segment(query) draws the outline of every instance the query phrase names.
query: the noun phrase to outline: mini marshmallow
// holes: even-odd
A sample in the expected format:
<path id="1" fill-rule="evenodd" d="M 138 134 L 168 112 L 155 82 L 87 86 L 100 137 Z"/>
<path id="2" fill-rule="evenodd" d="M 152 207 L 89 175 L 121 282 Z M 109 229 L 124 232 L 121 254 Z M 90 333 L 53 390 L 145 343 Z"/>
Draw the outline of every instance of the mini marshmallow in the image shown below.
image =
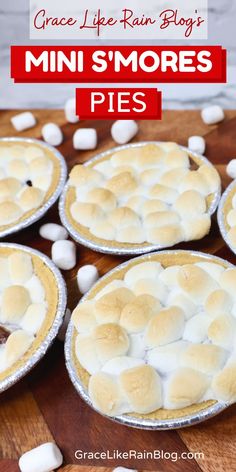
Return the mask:
<path id="1" fill-rule="evenodd" d="M 31 112 L 24 112 L 14 116 L 11 118 L 11 122 L 13 126 L 16 130 L 20 132 L 33 127 L 36 125 L 36 120 L 34 116 Z"/>
<path id="2" fill-rule="evenodd" d="M 64 341 L 68 325 L 71 318 L 71 312 L 67 307 L 63 320 L 63 322 L 58 333 L 57 337 L 60 341 Z"/>
<path id="3" fill-rule="evenodd" d="M 71 241 L 67 240 L 60 240 L 53 243 L 51 251 L 52 257 L 53 262 L 61 269 L 65 270 L 69 270 L 75 267 L 76 263 L 76 248 L 75 244 Z"/>
<path id="4" fill-rule="evenodd" d="M 137 134 L 138 130 L 138 126 L 136 122 L 132 120 L 118 120 L 113 123 L 111 130 L 111 134 L 114 141 L 119 144 L 124 144 L 128 142 Z"/>
<path id="5" fill-rule="evenodd" d="M 76 114 L 76 100 L 75 98 L 71 98 L 67 100 L 65 104 L 65 108 L 64 108 L 66 120 L 70 123 L 76 123 L 79 121 L 79 117 Z"/>
<path id="6" fill-rule="evenodd" d="M 206 145 L 205 140 L 203 137 L 199 136 L 190 136 L 188 140 L 188 148 L 192 151 L 198 153 L 202 155 L 204 154 Z"/>
<path id="7" fill-rule="evenodd" d="M 42 135 L 44 140 L 48 143 L 53 146 L 58 146 L 62 143 L 63 139 L 63 134 L 61 130 L 57 124 L 53 123 L 46 123 L 42 128 Z"/>
<path id="8" fill-rule="evenodd" d="M 49 442 L 41 445 L 27 452 L 22 455 L 19 461 L 19 467 L 21 472 L 50 472 L 55 469 L 61 466 L 63 461 L 63 457 L 59 449 L 56 444 Z"/>
<path id="9" fill-rule="evenodd" d="M 137 470 L 135 469 L 131 469 L 119 466 L 119 467 L 114 468 L 113 471 L 114 472 L 137 472 Z"/>
<path id="10" fill-rule="evenodd" d="M 42 225 L 39 230 L 39 233 L 42 238 L 52 241 L 65 240 L 68 238 L 68 233 L 66 229 L 62 226 L 55 223 L 49 223 Z"/>
<path id="11" fill-rule="evenodd" d="M 73 136 L 73 145 L 74 149 L 79 150 L 92 150 L 96 148 L 97 144 L 97 133 L 95 129 L 91 128 L 81 128 L 76 131 Z"/>
<path id="12" fill-rule="evenodd" d="M 222 108 L 220 106 L 216 105 L 212 105 L 205 108 L 201 111 L 201 115 L 203 122 L 209 125 L 216 124 L 224 119 L 224 112 Z"/>
<path id="13" fill-rule="evenodd" d="M 77 275 L 77 281 L 79 290 L 81 294 L 85 294 L 92 286 L 98 279 L 99 275 L 96 266 L 89 264 L 85 265 L 78 270 Z"/>
<path id="14" fill-rule="evenodd" d="M 230 160 L 226 168 L 226 171 L 229 177 L 232 177 L 230 178 L 235 179 L 236 177 L 236 159 L 231 159 L 233 160 Z"/>

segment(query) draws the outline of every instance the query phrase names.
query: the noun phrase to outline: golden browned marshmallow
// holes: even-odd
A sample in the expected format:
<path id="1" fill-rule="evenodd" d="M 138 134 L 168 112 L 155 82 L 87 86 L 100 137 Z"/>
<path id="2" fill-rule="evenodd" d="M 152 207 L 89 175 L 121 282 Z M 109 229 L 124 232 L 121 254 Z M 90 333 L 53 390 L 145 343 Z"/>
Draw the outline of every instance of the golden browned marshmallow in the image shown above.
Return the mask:
<path id="1" fill-rule="evenodd" d="M 89 203 L 95 203 L 101 207 L 105 212 L 109 212 L 115 209 L 116 207 L 116 198 L 114 194 L 110 191 L 106 189 L 100 188 L 95 188 L 91 190 L 87 193 L 86 200 Z"/>
<path id="2" fill-rule="evenodd" d="M 141 227 L 137 226 L 133 225 L 135 226 L 129 226 L 121 228 L 117 230 L 116 241 L 119 242 L 129 243 L 136 244 L 141 244 L 145 242 L 146 240 L 146 235 L 144 229 L 140 226 Z"/>
<path id="3" fill-rule="evenodd" d="M 146 261 L 148 262 L 144 262 L 136 264 L 129 269 L 126 273 L 124 277 L 124 282 L 128 285 L 132 287 L 136 284 L 137 281 L 144 278 L 145 277 L 155 279 L 162 270 L 162 267 L 160 263 L 153 261 Z"/>
<path id="4" fill-rule="evenodd" d="M 5 202 L 0 203 L 0 225 L 6 225 L 14 222 L 18 220 L 22 215 L 22 210 L 19 205 L 13 202 L 9 201 L 5 201 Z"/>
<path id="5" fill-rule="evenodd" d="M 227 222 L 230 227 L 235 227 L 236 225 L 236 209 L 231 209 L 227 215 L 226 218 Z"/>
<path id="6" fill-rule="evenodd" d="M 19 203 L 21 207 L 24 211 L 28 211 L 34 208 L 37 208 L 42 204 L 44 197 L 43 191 L 35 187 L 26 187 L 21 194 L 19 198 Z"/>
<path id="7" fill-rule="evenodd" d="M 4 355 L 5 359 L 6 367 L 10 367 L 25 354 L 30 347 L 33 342 L 34 338 L 31 334 L 24 330 L 17 330 L 13 332 L 12 332 L 8 338 L 5 345 L 5 350 Z"/>
<path id="8" fill-rule="evenodd" d="M 46 174 L 48 175 L 41 175 L 36 177 L 32 179 L 33 186 L 42 190 L 45 192 L 49 189 L 51 182 L 52 178 L 50 174 Z"/>
<path id="9" fill-rule="evenodd" d="M 218 173 L 214 167 L 206 164 L 204 164 L 199 167 L 198 171 L 204 178 L 207 183 L 211 193 L 216 192 L 220 186 L 220 177 Z"/>
<path id="10" fill-rule="evenodd" d="M 143 171 L 140 175 L 140 182 L 146 186 L 150 186 L 148 187 L 155 185 L 160 179 L 160 170 L 158 169 L 152 168 L 154 169 L 148 169 Z"/>
<path id="11" fill-rule="evenodd" d="M 125 172 L 129 172 L 129 173 L 133 174 L 134 170 L 134 168 L 128 165 L 122 165 L 124 166 L 115 167 L 112 171 L 112 176 L 115 176 Z"/>
<path id="12" fill-rule="evenodd" d="M 105 183 L 106 188 L 112 192 L 117 196 L 115 197 L 121 197 L 123 196 L 132 194 L 137 187 L 137 183 L 134 177 L 130 172 L 123 172 L 107 180 L 106 185 Z"/>
<path id="13" fill-rule="evenodd" d="M 3 151 L 6 157 L 7 154 L 9 158 L 10 157 L 16 159 L 21 159 L 24 155 L 25 150 L 25 146 L 24 145 L 16 144 L 12 146 L 4 149 L 3 147 Z"/>
<path id="14" fill-rule="evenodd" d="M 214 262 L 209 262 L 203 261 L 205 262 L 197 262 L 196 265 L 197 266 L 201 268 L 205 271 L 213 278 L 218 282 L 222 273 L 226 270 L 225 269 L 220 263 Z"/>
<path id="15" fill-rule="evenodd" d="M 142 295 L 143 294 L 147 294 L 157 298 L 163 303 L 166 301 L 167 295 L 167 289 L 165 285 L 160 281 L 162 280 L 154 280 L 150 277 L 149 277 L 138 280 L 134 285 L 133 290 L 136 296 Z"/>
<path id="16" fill-rule="evenodd" d="M 230 244 L 234 247 L 236 247 L 236 226 L 231 228 L 230 229 L 227 234 L 227 236 L 229 243 Z"/>
<path id="17" fill-rule="evenodd" d="M 109 177 L 111 176 L 114 169 L 109 159 L 108 160 L 102 161 L 97 164 L 92 168 L 95 170 L 96 170 L 102 174 L 103 174 L 104 177 Z"/>
<path id="18" fill-rule="evenodd" d="M 184 239 L 187 241 L 192 240 L 197 240 L 201 239 L 206 235 L 209 233 L 211 225 L 211 219 L 209 214 L 203 214 L 198 216 L 196 215 L 191 218 L 187 220 L 183 220 L 182 223 Z"/>
<path id="19" fill-rule="evenodd" d="M 178 196 L 178 194 L 176 190 L 170 187 L 165 186 L 160 184 L 155 184 L 150 190 L 149 194 L 151 198 L 158 199 L 168 204 L 172 204 L 176 199 Z"/>
<path id="20" fill-rule="evenodd" d="M 107 323 L 99 325 L 95 328 L 94 333 L 94 340 L 96 352 L 99 359 L 103 364 L 110 359 L 118 356 L 122 356 L 126 354 L 129 348 L 129 338 L 126 332 L 122 327 L 115 323 Z"/>
<path id="21" fill-rule="evenodd" d="M 213 391 L 218 399 L 223 401 L 232 403 L 236 401 L 236 364 L 235 362 L 225 366 L 223 370 L 216 375 L 213 379 L 212 383 L 212 387 Z"/>
<path id="22" fill-rule="evenodd" d="M 149 214 L 154 212 L 167 211 L 168 211 L 169 208 L 167 204 L 164 202 L 160 200 L 156 199 L 149 199 L 144 202 L 142 206 L 140 206 L 142 216 L 145 217 Z"/>
<path id="23" fill-rule="evenodd" d="M 214 319 L 210 325 L 208 329 L 208 336 L 211 341 L 215 344 L 229 350 L 231 349 L 233 345 L 235 340 L 236 326 L 236 319 L 232 316 L 228 314 L 222 314 Z"/>
<path id="24" fill-rule="evenodd" d="M 140 221 L 138 215 L 134 211 L 127 207 L 119 207 L 112 211 L 109 215 L 109 221 L 115 228 L 120 229 L 121 227 L 132 226 L 138 226 L 140 225 Z"/>
<path id="25" fill-rule="evenodd" d="M 137 213 L 141 212 L 140 211 L 140 209 L 146 201 L 145 197 L 137 195 L 138 196 L 134 196 L 128 199 L 126 203 L 126 207 L 130 208 L 132 210 Z"/>
<path id="26" fill-rule="evenodd" d="M 160 166 L 163 162 L 165 157 L 165 153 L 161 147 L 153 143 L 149 143 L 151 144 L 146 145 L 141 148 L 140 147 L 140 152 L 137 156 L 136 159 L 136 163 L 138 167 L 142 169 L 143 168 L 151 167 Z"/>
<path id="27" fill-rule="evenodd" d="M 199 402 L 205 393 L 208 387 L 209 383 L 208 377 L 204 374 L 193 369 L 189 368 L 181 368 L 171 375 L 166 391 L 166 396 L 164 406 L 169 409 L 180 409 Z"/>
<path id="28" fill-rule="evenodd" d="M 186 367 L 189 367 L 193 369 L 198 370 L 208 375 L 213 374 L 222 368 L 226 360 L 227 354 L 225 350 L 218 346 L 210 344 L 190 344 L 183 353 L 181 357 L 181 364 Z"/>
<path id="29" fill-rule="evenodd" d="M 34 145 L 30 145 L 29 147 L 28 145 L 26 149 L 25 147 L 23 154 L 26 161 L 28 162 L 32 161 L 32 160 L 37 158 L 44 157 L 44 153 L 43 149 L 38 146 Z"/>
<path id="30" fill-rule="evenodd" d="M 98 238 L 104 239 L 106 240 L 110 240 L 110 241 L 115 239 L 116 231 L 114 227 L 108 222 L 106 218 L 104 218 L 100 220 L 91 225 L 90 230 L 91 233 Z"/>
<path id="31" fill-rule="evenodd" d="M 166 308 L 162 310 L 155 316 L 149 321 L 145 335 L 145 344 L 149 347 L 153 348 L 154 347 L 164 345 L 176 341 L 181 338 L 184 328 L 185 317 L 182 309 L 178 307 L 172 306 L 173 307 Z"/>
<path id="32" fill-rule="evenodd" d="M 94 314 L 94 303 L 91 301 L 85 301 L 83 302 L 78 304 L 74 311 L 73 311 L 71 319 L 75 327 L 79 333 L 89 333 L 96 327 L 97 323 Z"/>
<path id="33" fill-rule="evenodd" d="M 80 186 L 92 184 L 96 185 L 100 184 L 103 180 L 103 177 L 101 173 L 96 170 L 92 168 L 81 165 L 76 165 L 71 171 L 69 175 L 69 181 L 70 185 L 75 186 Z"/>
<path id="34" fill-rule="evenodd" d="M 47 309 L 47 307 L 45 303 L 34 303 L 30 305 L 29 305 L 22 319 L 21 318 L 20 324 L 21 328 L 33 334 L 37 333 L 41 327 L 46 315 Z"/>
<path id="35" fill-rule="evenodd" d="M 6 287 L 10 285 L 11 284 L 11 280 L 9 271 L 8 258 L 6 257 L 0 257 L 0 285 L 1 289 Z"/>
<path id="36" fill-rule="evenodd" d="M 172 246 L 178 243 L 183 240 L 183 234 L 181 226 L 178 224 L 167 224 L 169 225 L 164 225 L 159 228 L 151 227 L 153 228 L 148 228 L 147 233 L 147 241 L 153 244 L 163 247 Z"/>
<path id="37" fill-rule="evenodd" d="M 205 310 L 208 315 L 212 318 L 215 318 L 223 313 L 230 313 L 231 310 L 233 306 L 233 301 L 229 293 L 222 289 L 217 289 L 210 293 L 205 302 Z"/>
<path id="38" fill-rule="evenodd" d="M 76 338 L 75 348 L 76 356 L 83 368 L 91 375 L 99 371 L 102 365 L 98 357 L 95 349 L 95 345 L 93 337 L 89 335 L 78 334 Z"/>
<path id="39" fill-rule="evenodd" d="M 136 148 L 132 148 L 122 149 L 118 151 L 111 156 L 111 162 L 114 167 L 124 166 L 128 164 L 130 165 L 134 165 L 138 156 L 139 156 L 141 152 L 141 148 L 140 148 L 134 147 Z"/>
<path id="40" fill-rule="evenodd" d="M 103 218 L 104 214 L 104 213 L 101 208 L 97 205 L 92 203 L 74 202 L 73 203 L 70 208 L 71 214 L 75 221 L 84 226 L 89 227 L 90 227 L 95 224 L 96 221 Z"/>
<path id="41" fill-rule="evenodd" d="M 218 288 L 216 281 L 211 277 L 202 269 L 194 264 L 189 264 L 182 266 L 178 273 L 178 283 L 181 289 L 195 302 L 199 304 L 204 303 L 210 292 Z"/>
<path id="42" fill-rule="evenodd" d="M 7 322 L 12 323 L 17 322 L 23 315 L 31 302 L 29 291 L 24 287 L 20 285 L 13 285 L 4 289 L 2 296 L 1 318 L 3 322 Z"/>
<path id="43" fill-rule="evenodd" d="M 235 296 L 236 278 L 236 269 L 234 268 L 226 269 L 221 275 L 219 281 L 220 286 L 225 290 L 231 295 L 234 297 Z"/>
<path id="44" fill-rule="evenodd" d="M 197 309 L 197 305 L 195 305 L 191 299 L 181 292 L 177 292 L 177 294 L 174 290 L 170 295 L 168 302 L 173 306 L 177 306 L 181 308 L 184 312 L 186 320 L 190 318 L 196 313 Z"/>
<path id="45" fill-rule="evenodd" d="M 11 176 L 21 180 L 26 180 L 29 174 L 29 167 L 24 160 L 19 159 L 15 159 L 10 161 L 7 167 L 7 170 L 8 172 Z"/>
<path id="46" fill-rule="evenodd" d="M 179 145 L 175 142 L 170 141 L 168 142 L 160 142 L 159 145 L 165 152 L 177 151 L 176 152 L 179 150 Z"/>
<path id="47" fill-rule="evenodd" d="M 173 287 L 177 285 L 177 275 L 179 270 L 181 266 L 177 265 L 174 265 L 167 267 L 162 271 L 160 275 L 160 279 L 169 287 Z"/>
<path id="48" fill-rule="evenodd" d="M 33 267 L 31 257 L 30 255 L 21 251 L 16 251 L 11 254 L 8 259 L 9 265 L 9 271 L 11 279 L 14 284 L 23 284 L 29 280 L 33 274 Z"/>
<path id="49" fill-rule="evenodd" d="M 124 281 L 120 279 L 114 279 L 106 285 L 96 294 L 95 299 L 96 300 L 97 300 L 102 297 L 102 296 L 115 290 L 119 288 L 123 288 L 124 286 L 126 289 Z"/>
<path id="50" fill-rule="evenodd" d="M 157 212 L 149 213 L 144 220 L 144 226 L 148 228 L 149 227 L 153 227 L 157 228 L 168 225 L 177 224 L 179 223 L 180 219 L 178 215 L 175 211 L 155 211 Z"/>
<path id="51" fill-rule="evenodd" d="M 209 195 L 211 192 L 209 187 L 208 184 L 204 178 L 203 174 L 202 176 L 198 171 L 189 171 L 183 178 L 181 182 L 179 187 L 179 191 L 182 193 L 189 190 L 195 190 L 205 196 Z"/>
<path id="52" fill-rule="evenodd" d="M 118 322 L 122 311 L 125 306 L 126 305 L 134 300 L 135 297 L 132 291 L 125 287 L 121 287 L 114 290 L 102 296 L 95 302 L 94 311 L 95 317 L 98 323 Z"/>
<path id="53" fill-rule="evenodd" d="M 32 177 L 37 177 L 35 176 L 46 174 L 51 171 L 52 167 L 52 161 L 45 156 L 43 157 L 39 157 L 35 159 L 32 160 L 29 165 L 30 169 L 30 174 L 31 172 Z"/>
<path id="54" fill-rule="evenodd" d="M 11 199 L 13 197 L 18 193 L 21 188 L 21 183 L 18 179 L 11 177 L 7 178 L 5 178 L 0 180 L 0 199 L 3 200 Z"/>
<path id="55" fill-rule="evenodd" d="M 196 214 L 201 214 L 206 212 L 206 203 L 205 199 L 198 191 L 194 190 L 188 190 L 179 195 L 173 206 L 176 211 L 180 214 L 182 218 L 186 219 L 191 218 Z"/>
<path id="56" fill-rule="evenodd" d="M 180 168 L 175 168 L 166 172 L 161 176 L 160 181 L 161 184 L 166 186 L 176 188 L 180 183 L 188 171 L 186 168 L 178 167 Z"/>
<path id="57" fill-rule="evenodd" d="M 181 167 L 188 168 L 189 166 L 189 159 L 188 154 L 184 151 L 179 148 L 175 150 L 170 150 L 167 154 L 164 161 L 166 167 L 173 168 L 177 168 Z"/>
<path id="58" fill-rule="evenodd" d="M 104 414 L 110 416 L 115 416 L 121 414 L 123 411 L 123 398 L 118 385 L 118 382 L 112 378 L 109 374 L 103 372 L 99 372 L 96 374 L 91 376 L 89 383 L 89 395 L 92 401 L 93 406 L 98 410 Z"/>
<path id="59" fill-rule="evenodd" d="M 120 321 L 120 325 L 124 328 L 131 333 L 136 333 L 142 331 L 146 326 L 149 320 L 160 311 L 161 307 L 160 303 L 157 299 L 150 295 L 146 294 L 143 294 L 138 296 L 124 307 L 121 313 Z"/>
<path id="60" fill-rule="evenodd" d="M 142 365 L 127 370 L 121 373 L 120 377 L 119 377 L 121 388 L 128 400 L 132 411 L 143 414 L 151 412 L 158 409 L 162 406 L 162 395 L 161 380 L 154 368 L 148 365 Z"/>

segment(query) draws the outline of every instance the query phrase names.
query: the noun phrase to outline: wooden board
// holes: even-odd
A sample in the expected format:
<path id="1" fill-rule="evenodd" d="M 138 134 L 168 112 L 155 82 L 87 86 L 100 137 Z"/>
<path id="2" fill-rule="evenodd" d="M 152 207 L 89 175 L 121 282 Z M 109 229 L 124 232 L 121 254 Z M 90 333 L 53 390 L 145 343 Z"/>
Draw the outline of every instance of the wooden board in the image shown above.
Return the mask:
<path id="1" fill-rule="evenodd" d="M 170 472 L 212 472 L 236 470 L 236 407 L 233 406 L 217 417 L 197 426 L 177 431 L 155 432 L 137 430 L 118 425 L 94 412 L 80 399 L 69 380 L 64 364 L 63 345 L 57 340 L 50 350 L 34 371 L 18 384 L 0 396 L 0 472 L 13 472 L 18 470 L 17 459 L 23 452 L 45 441 L 55 440 L 63 452 L 65 460 L 61 472 L 93 472 L 92 466 L 114 467 L 120 465 L 132 468 Z M 226 120 L 218 126 L 208 127 L 202 122 L 199 111 L 166 111 L 161 122 L 149 121 L 140 123 L 140 131 L 134 141 L 149 140 L 173 140 L 187 146 L 187 137 L 194 134 L 205 136 L 207 143 L 207 157 L 214 163 L 221 174 L 224 187 L 230 182 L 225 173 L 225 166 L 229 159 L 236 157 L 236 111 L 226 111 Z M 111 121 L 83 122 L 75 125 L 66 124 L 63 111 L 55 110 L 35 110 L 38 126 L 19 135 L 40 138 L 42 124 L 52 121 L 62 125 L 65 140 L 59 148 L 66 158 L 69 169 L 76 163 L 81 163 L 98 152 L 111 148 L 114 144 L 110 136 Z M 103 274 L 123 261 L 125 258 L 99 254 L 77 245 L 77 267 L 64 273 L 68 288 L 68 306 L 72 310 L 78 301 L 79 295 L 76 283 L 76 273 L 79 267 L 86 263 L 95 263 L 100 273 Z M 90 451 L 109 451 L 111 456 L 114 450 L 124 452 L 129 450 L 144 451 L 160 451 L 164 457 L 159 460 L 150 458 L 124 460 L 120 459 L 84 459 L 80 461 L 75 460 L 75 450 Z M 58 221 L 57 205 L 38 223 L 7 240 L 17 242 L 39 249 L 50 256 L 51 243 L 38 237 L 38 229 L 42 222 Z M 234 263 L 236 258 L 225 245 L 214 222 L 210 234 L 201 241 L 178 245 L 178 247 L 204 251 L 219 255 Z M 72 147 L 72 136 L 77 127 L 97 127 L 99 142 L 96 152 L 77 152 Z M 0 115 L 0 136 L 17 136 L 10 123 L 10 118 L 16 112 L 2 111 Z M 185 458 L 189 451 L 193 453 L 202 453 L 205 458 L 198 456 Z M 167 456 L 176 452 L 178 458 L 172 455 L 172 460 Z M 108 469 L 98 469 L 102 472 L 108 472 Z M 80 465 L 89 466 L 82 469 Z"/>

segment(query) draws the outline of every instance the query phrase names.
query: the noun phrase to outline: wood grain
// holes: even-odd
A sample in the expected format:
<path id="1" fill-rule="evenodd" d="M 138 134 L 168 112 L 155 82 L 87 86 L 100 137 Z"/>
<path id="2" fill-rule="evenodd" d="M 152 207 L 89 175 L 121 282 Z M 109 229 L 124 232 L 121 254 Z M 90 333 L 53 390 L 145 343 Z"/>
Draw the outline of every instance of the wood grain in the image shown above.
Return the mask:
<path id="1" fill-rule="evenodd" d="M 132 468 L 170 472 L 212 472 L 236 470 L 235 456 L 236 420 L 236 410 L 234 406 L 221 415 L 201 425 L 177 431 L 156 432 L 135 430 L 114 423 L 93 412 L 80 398 L 75 391 L 68 377 L 64 362 L 63 344 L 57 340 L 39 365 L 20 383 L 0 396 L 0 472 L 13 472 L 19 469 L 15 460 L 26 450 L 48 440 L 55 440 L 61 449 L 65 460 L 60 472 L 108 472 L 110 467 L 121 465 Z M 225 171 L 225 165 L 229 159 L 236 156 L 235 130 L 236 126 L 236 110 L 227 111 L 225 121 L 217 126 L 208 127 L 202 122 L 199 111 L 164 111 L 162 122 L 150 121 L 140 122 L 140 130 L 134 141 L 151 140 L 173 140 L 187 146 L 188 136 L 195 134 L 204 135 L 207 143 L 207 155 L 220 172 L 224 188 L 230 182 Z M 83 122 L 73 125 L 66 123 L 62 110 L 34 110 L 38 123 L 36 127 L 18 135 L 23 136 L 40 138 L 42 124 L 52 121 L 62 126 L 65 141 L 59 148 L 66 158 L 69 170 L 75 163 L 81 163 L 97 153 L 110 148 L 114 145 L 110 136 L 111 121 Z M 77 245 L 77 266 L 72 270 L 63 273 L 68 287 L 68 305 L 72 310 L 80 298 L 76 283 L 76 272 L 81 265 L 88 263 L 95 263 L 101 275 L 122 262 L 125 258 L 99 254 Z M 162 459 L 158 460 L 150 459 L 113 460 L 105 459 L 90 460 L 86 458 L 80 461 L 76 460 L 74 454 L 77 449 L 84 451 L 127 451 L 131 449 L 138 451 L 151 451 L 158 450 L 168 453 L 177 452 L 178 460 Z M 51 242 L 39 238 L 38 229 L 42 222 L 59 221 L 56 204 L 40 222 L 16 235 L 8 238 L 8 241 L 18 242 L 38 249 L 50 256 Z M 236 258 L 225 245 L 219 233 L 216 221 L 213 221 L 211 233 L 201 241 L 178 245 L 179 248 L 199 250 L 221 256 L 234 263 Z M 72 144 L 72 136 L 77 127 L 96 127 L 99 139 L 98 149 L 92 152 L 79 152 L 74 150 Z M 17 111 L 2 111 L 0 115 L 0 136 L 13 136 L 17 134 L 10 124 L 10 118 Z M 205 458 L 187 459 L 181 458 L 181 454 L 189 452 L 203 452 Z"/>

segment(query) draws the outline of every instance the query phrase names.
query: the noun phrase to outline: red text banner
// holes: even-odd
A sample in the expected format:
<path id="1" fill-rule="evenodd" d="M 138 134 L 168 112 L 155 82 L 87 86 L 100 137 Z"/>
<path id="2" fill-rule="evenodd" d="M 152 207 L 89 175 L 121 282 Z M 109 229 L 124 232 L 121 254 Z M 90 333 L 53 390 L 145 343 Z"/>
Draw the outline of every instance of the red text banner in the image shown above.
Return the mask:
<path id="1" fill-rule="evenodd" d="M 160 120 L 162 115 L 161 108 L 161 92 L 154 88 L 78 88 L 76 90 L 76 113 L 80 119 L 147 119 L 156 119 Z"/>
<path id="2" fill-rule="evenodd" d="M 11 46 L 11 77 L 17 82 L 28 83 L 26 82 L 79 83 L 143 83 L 147 82 L 152 83 L 226 83 L 226 50 L 219 46 L 99 46 Z"/>

